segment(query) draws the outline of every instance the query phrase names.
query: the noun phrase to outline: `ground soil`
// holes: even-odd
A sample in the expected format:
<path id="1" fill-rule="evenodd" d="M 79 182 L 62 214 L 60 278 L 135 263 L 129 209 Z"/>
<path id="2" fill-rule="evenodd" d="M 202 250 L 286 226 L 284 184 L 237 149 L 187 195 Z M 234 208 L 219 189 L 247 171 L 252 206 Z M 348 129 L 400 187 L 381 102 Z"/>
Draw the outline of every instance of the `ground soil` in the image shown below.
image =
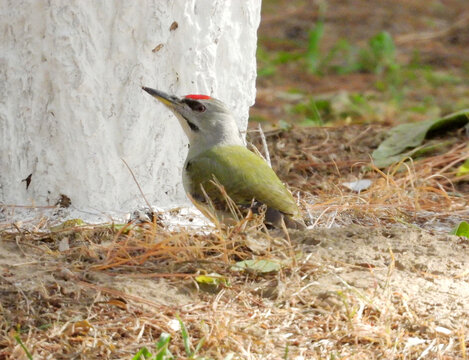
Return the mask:
<path id="1" fill-rule="evenodd" d="M 396 296 L 405 296 L 412 305 L 417 316 L 434 320 L 441 326 L 452 328 L 456 322 L 464 326 L 469 326 L 469 287 L 467 281 L 467 274 L 469 270 L 469 241 L 457 237 L 430 231 L 395 227 L 370 229 L 357 226 L 351 226 L 344 229 L 322 229 L 292 236 L 293 240 L 312 245 L 310 249 L 316 262 L 333 262 L 337 264 L 338 269 L 322 275 L 316 279 L 315 295 L 322 299 L 332 296 L 336 298 L 337 291 L 344 289 L 345 283 L 356 288 L 364 290 L 375 289 L 380 292 L 380 286 L 387 282 Z"/>
<path id="2" fill-rule="evenodd" d="M 399 292 L 398 296 L 405 296 L 418 316 L 432 319 L 442 326 L 452 329 L 457 324 L 469 327 L 469 288 L 467 279 L 469 275 L 469 240 L 460 237 L 429 231 L 399 227 L 373 228 L 354 225 L 346 228 L 322 229 L 291 232 L 291 240 L 302 248 L 312 263 L 332 266 L 315 274 L 310 290 L 311 301 L 325 301 L 332 304 L 339 301 L 337 292 L 350 286 L 362 290 L 382 291 L 382 285 L 388 281 L 391 292 Z M 73 274 L 65 263 L 63 269 L 55 254 L 37 256 L 37 249 L 31 250 L 31 246 L 9 240 L 0 242 L 0 268 L 2 272 L 2 301 L 9 299 L 6 294 L 14 295 L 11 304 L 2 302 L 4 315 L 9 321 L 17 320 L 18 313 L 7 311 L 8 307 L 22 305 L 17 310 L 34 312 L 34 303 L 23 302 L 20 297 L 44 291 L 52 286 L 62 287 L 65 296 L 61 301 L 84 290 L 83 286 L 73 280 Z M 126 276 L 108 276 L 96 271 L 85 278 L 102 287 L 111 287 L 128 294 L 138 296 L 166 306 L 179 306 L 203 302 L 203 298 L 198 297 L 196 291 L 184 286 L 180 288 L 163 279 L 139 279 Z"/>
<path id="3" fill-rule="evenodd" d="M 428 346 L 427 336 L 441 335 L 449 337 L 461 330 L 469 328 L 469 263 L 468 259 L 469 241 L 452 235 L 400 226 L 374 228 L 352 225 L 344 228 L 320 229 L 291 232 L 292 246 L 303 254 L 300 261 L 310 269 L 305 287 L 299 290 L 289 283 L 288 274 L 283 282 L 275 278 L 243 281 L 221 292 L 194 286 L 193 280 L 145 276 L 145 272 L 134 270 L 122 274 L 81 269 L 91 257 L 82 253 L 96 251 L 95 246 L 76 247 L 62 253 L 44 251 L 48 247 L 40 243 L 24 242 L 19 238 L 0 241 L 0 260 L 3 321 L 7 324 L 22 324 L 22 329 L 46 329 L 51 326 L 46 338 L 38 342 L 26 336 L 25 341 L 36 358 L 64 359 L 69 358 L 127 358 L 139 348 L 131 344 L 135 332 L 143 331 L 140 322 L 150 324 L 150 319 L 158 319 L 167 325 L 176 313 L 183 314 L 189 327 L 192 313 L 210 324 L 212 316 L 223 319 L 223 313 L 233 311 L 224 301 L 238 296 L 245 291 L 255 295 L 254 304 L 249 305 L 249 312 L 276 306 L 284 307 L 286 299 L 296 302 L 289 305 L 292 310 L 297 308 L 325 316 L 330 312 L 340 312 L 344 305 L 344 294 L 353 294 L 364 304 L 375 311 L 396 316 L 398 308 L 405 304 L 404 318 L 394 325 L 419 336 L 423 342 L 418 349 L 420 353 Z M 353 329 L 346 330 L 349 335 L 378 342 L 389 336 L 387 327 L 376 320 L 364 325 L 357 321 Z M 321 355 L 311 350 L 314 342 L 301 336 L 308 324 L 304 315 L 296 320 L 297 328 L 288 331 L 300 340 L 292 341 L 292 352 L 302 347 L 307 358 Z M 225 331 L 226 337 L 242 331 L 252 338 L 267 338 L 268 329 L 244 325 L 243 314 L 237 314 Z M 6 358 L 25 359 L 23 350 L 13 343 L 7 344 L 4 337 L 1 344 Z M 255 358 L 276 359 L 278 354 L 267 355 L 268 345 L 260 345 L 251 355 Z M 381 358 L 387 356 L 380 350 L 376 349 L 366 353 L 355 351 L 356 358 Z M 98 339 L 106 333 L 106 339 L 119 345 L 114 351 L 109 351 L 110 343 L 92 345 L 93 332 Z M 323 343 L 322 351 L 335 352 L 337 344 Z M 64 343 L 73 347 L 74 341 L 79 353 L 64 351 Z M 284 342 L 281 332 L 270 336 L 275 343 Z M 161 325 L 153 323 L 154 329 L 148 330 L 157 337 Z M 264 245 L 251 238 L 251 249 Z M 294 298 L 291 289 L 302 293 Z M 457 353 L 453 347 L 448 353 Z M 433 349 L 430 358 L 437 355 Z"/>

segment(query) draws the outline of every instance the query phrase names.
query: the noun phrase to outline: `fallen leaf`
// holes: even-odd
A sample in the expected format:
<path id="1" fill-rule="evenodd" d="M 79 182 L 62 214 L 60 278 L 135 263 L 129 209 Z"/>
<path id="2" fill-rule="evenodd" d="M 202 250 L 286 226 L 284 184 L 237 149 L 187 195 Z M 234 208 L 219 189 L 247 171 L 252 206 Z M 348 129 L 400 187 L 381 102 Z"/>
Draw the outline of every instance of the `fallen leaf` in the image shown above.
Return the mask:
<path id="1" fill-rule="evenodd" d="M 50 230 L 53 232 L 61 231 L 65 229 L 73 228 L 74 227 L 86 225 L 82 219 L 76 218 L 78 219 L 72 219 L 65 221 L 61 224 L 56 226 L 51 227 Z"/>
<path id="2" fill-rule="evenodd" d="M 219 274 L 215 273 L 211 273 L 211 274 L 204 275 L 200 275 L 195 278 L 196 281 L 201 284 L 216 285 L 221 285 L 219 284 L 228 285 L 228 281 L 226 278 Z"/>
<path id="3" fill-rule="evenodd" d="M 371 186 L 372 182 L 371 180 L 367 179 L 361 179 L 363 180 L 359 180 L 352 182 L 347 182 L 341 184 L 350 190 L 353 191 L 354 191 L 359 193 L 364 190 L 366 190 Z"/>
<path id="4" fill-rule="evenodd" d="M 392 128 L 389 132 L 389 137 L 381 143 L 377 149 L 373 152 L 372 156 L 374 163 L 377 167 L 385 167 L 399 161 L 407 156 L 413 156 L 412 152 L 403 153 L 406 151 L 413 149 L 421 144 L 430 132 L 440 131 L 441 132 L 451 128 L 463 126 L 469 122 L 469 108 L 455 113 L 450 114 L 442 118 L 427 120 L 422 122 L 402 124 Z"/>
<path id="5" fill-rule="evenodd" d="M 451 231 L 451 234 L 459 236 L 463 236 L 467 238 L 469 238 L 469 223 L 468 223 L 464 221 L 460 222 L 456 228 Z"/>
<path id="6" fill-rule="evenodd" d="M 281 264 L 277 262 L 270 260 L 261 259 L 259 260 L 248 260 L 240 261 L 231 267 L 232 270 L 237 271 L 246 270 L 259 273 L 267 273 L 279 271 L 281 267 Z"/>
<path id="7" fill-rule="evenodd" d="M 469 174 L 469 159 L 468 159 L 458 168 L 456 176 L 463 176 Z"/>
<path id="8" fill-rule="evenodd" d="M 127 303 L 124 301 L 120 299 L 113 298 L 106 302 L 108 305 L 112 305 L 117 307 L 123 310 L 127 310 Z"/>
<path id="9" fill-rule="evenodd" d="M 68 251 L 70 249 L 69 242 L 69 238 L 67 237 L 63 237 L 60 241 L 58 247 L 59 251 L 61 252 Z"/>

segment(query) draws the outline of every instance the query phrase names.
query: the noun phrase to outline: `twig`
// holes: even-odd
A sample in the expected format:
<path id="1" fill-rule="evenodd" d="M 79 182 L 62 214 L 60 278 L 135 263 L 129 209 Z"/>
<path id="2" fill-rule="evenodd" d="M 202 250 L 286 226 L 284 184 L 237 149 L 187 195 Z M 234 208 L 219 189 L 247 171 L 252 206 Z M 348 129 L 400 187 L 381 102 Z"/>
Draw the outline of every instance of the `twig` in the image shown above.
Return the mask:
<path id="1" fill-rule="evenodd" d="M 420 33 L 408 34 L 397 36 L 395 40 L 396 44 L 401 44 L 422 41 L 427 41 L 442 37 L 446 35 L 455 29 L 464 27 L 469 21 L 469 13 L 464 13 L 459 19 L 449 26 L 444 29 L 432 32 L 426 32 Z"/>
<path id="2" fill-rule="evenodd" d="M 261 141 L 263 146 L 265 159 L 269 166 L 270 167 L 272 167 L 271 162 L 270 155 L 267 144 L 266 139 L 264 134 L 260 122 L 258 125 L 258 130 L 260 135 Z"/>
<path id="3" fill-rule="evenodd" d="M 152 207 L 147 199 L 144 194 L 143 191 L 140 186 L 132 170 L 125 160 L 122 157 L 121 159 L 128 169 L 134 180 L 144 200 L 151 211 L 153 210 Z"/>
<path id="4" fill-rule="evenodd" d="M 363 137 L 372 127 L 373 126 L 368 126 L 364 131 L 360 132 L 360 133 L 345 144 L 346 146 L 350 146 L 351 145 L 359 139 Z"/>
<path id="5" fill-rule="evenodd" d="M 155 302 L 139 296 L 133 295 L 114 289 L 105 287 L 87 282 L 79 280 L 75 280 L 75 283 L 78 285 L 89 288 L 117 297 L 121 297 L 125 299 L 144 304 L 156 309 L 160 309 L 171 310 L 171 308 L 163 304 Z"/>

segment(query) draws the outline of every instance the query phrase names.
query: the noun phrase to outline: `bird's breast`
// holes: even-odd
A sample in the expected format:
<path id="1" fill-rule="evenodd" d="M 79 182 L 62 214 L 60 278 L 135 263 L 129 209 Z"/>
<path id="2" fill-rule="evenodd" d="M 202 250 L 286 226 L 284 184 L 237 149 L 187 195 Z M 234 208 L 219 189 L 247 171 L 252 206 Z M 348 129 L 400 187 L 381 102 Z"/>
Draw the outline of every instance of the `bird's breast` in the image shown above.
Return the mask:
<path id="1" fill-rule="evenodd" d="M 193 192 L 193 182 L 191 176 L 191 164 L 189 160 L 186 160 L 182 174 L 182 176 L 183 186 L 186 193 L 192 194 Z"/>

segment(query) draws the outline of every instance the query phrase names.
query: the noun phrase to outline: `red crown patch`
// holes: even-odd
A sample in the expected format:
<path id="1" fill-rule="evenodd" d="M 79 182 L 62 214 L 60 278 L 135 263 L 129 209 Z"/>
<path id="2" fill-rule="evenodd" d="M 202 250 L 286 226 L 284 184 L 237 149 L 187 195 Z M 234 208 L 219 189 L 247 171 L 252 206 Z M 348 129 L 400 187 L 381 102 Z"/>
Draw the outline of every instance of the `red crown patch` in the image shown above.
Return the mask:
<path id="1" fill-rule="evenodd" d="M 211 99 L 211 97 L 206 95 L 193 94 L 187 95 L 184 97 L 196 100 L 207 99 Z"/>

